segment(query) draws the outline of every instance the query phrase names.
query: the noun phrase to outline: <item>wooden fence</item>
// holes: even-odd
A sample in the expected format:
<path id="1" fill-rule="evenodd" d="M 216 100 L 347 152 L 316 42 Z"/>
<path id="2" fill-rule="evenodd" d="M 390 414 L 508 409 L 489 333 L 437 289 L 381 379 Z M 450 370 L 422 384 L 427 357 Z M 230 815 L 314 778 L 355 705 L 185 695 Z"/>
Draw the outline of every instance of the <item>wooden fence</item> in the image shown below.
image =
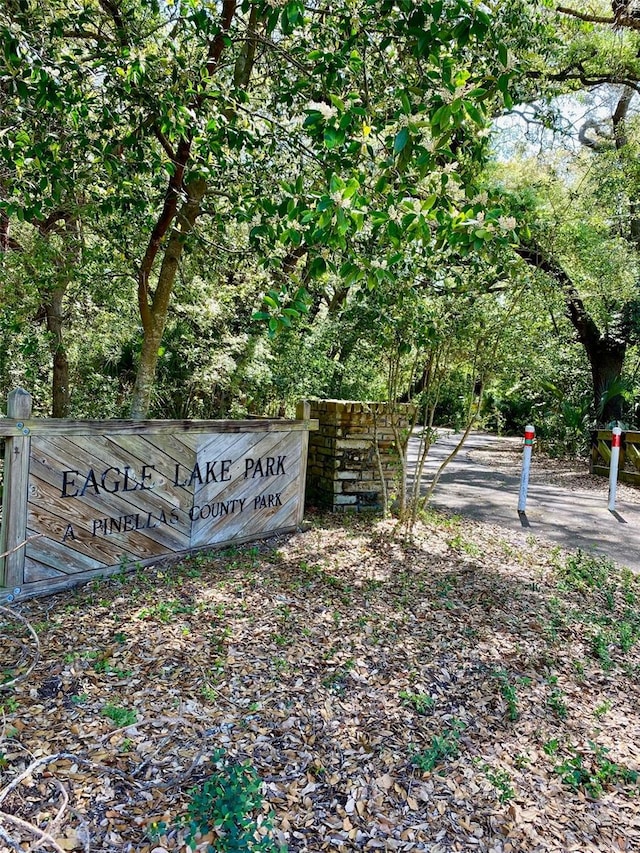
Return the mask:
<path id="1" fill-rule="evenodd" d="M 640 486 L 640 431 L 623 431 L 621 438 L 618 479 L 624 482 Z M 591 433 L 591 448 L 590 471 L 594 474 L 608 477 L 611 454 L 612 430 L 598 430 Z"/>
<path id="2" fill-rule="evenodd" d="M 19 589 L 22 595 L 50 592 L 96 576 L 107 575 L 131 565 L 146 565 L 164 558 L 208 546 L 244 542 L 295 529 L 302 519 L 309 429 L 317 429 L 317 421 L 310 420 L 308 404 L 301 404 L 298 420 L 184 421 L 82 421 L 31 419 L 31 396 L 18 388 L 8 396 L 8 418 L 0 418 L 0 436 L 5 436 L 5 457 L 2 528 L 0 532 L 0 554 L 5 553 L 0 578 L 7 594 Z"/>

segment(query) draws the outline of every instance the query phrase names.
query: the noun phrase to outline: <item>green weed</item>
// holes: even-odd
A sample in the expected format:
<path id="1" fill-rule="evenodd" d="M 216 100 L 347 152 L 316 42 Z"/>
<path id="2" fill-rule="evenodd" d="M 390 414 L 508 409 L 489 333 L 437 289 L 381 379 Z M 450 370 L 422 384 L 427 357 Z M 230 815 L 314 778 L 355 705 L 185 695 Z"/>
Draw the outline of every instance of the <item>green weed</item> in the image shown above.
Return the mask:
<path id="1" fill-rule="evenodd" d="M 636 785 L 639 773 L 616 763 L 610 761 L 606 756 L 609 750 L 590 741 L 589 746 L 591 754 L 585 756 L 572 747 L 568 755 L 558 764 L 553 768 L 564 784 L 575 790 L 581 789 L 594 799 L 598 799 L 603 793 L 605 789 L 613 785 Z"/>
<path id="2" fill-rule="evenodd" d="M 227 853 L 249 853 L 256 850 L 265 853 L 282 850 L 273 839 L 272 828 L 272 813 L 265 815 L 263 808 L 262 783 L 256 771 L 248 762 L 240 763 L 227 756 L 223 750 L 219 750 L 211 757 L 212 773 L 204 783 L 190 792 L 190 799 L 183 822 L 186 827 L 186 844 L 195 851 L 198 835 L 215 831 L 216 843 L 215 850 Z"/>
<path id="3" fill-rule="evenodd" d="M 0 704 L 0 715 L 7 713 L 15 713 L 18 708 L 18 703 L 14 696 L 8 696 L 3 698 Z"/>
<path id="4" fill-rule="evenodd" d="M 554 687 L 547 699 L 547 705 L 560 719 L 565 720 L 568 715 L 568 709 L 565 700 L 565 694 L 559 689 Z"/>
<path id="5" fill-rule="evenodd" d="M 355 663 L 352 659 L 348 659 L 340 666 L 322 680 L 323 686 L 339 695 L 343 695 L 345 691 L 349 672 L 355 667 Z"/>
<path id="6" fill-rule="evenodd" d="M 96 673 L 101 673 L 114 676 L 121 679 L 129 678 L 132 674 L 132 670 L 115 667 L 106 660 L 100 658 L 94 665 L 94 669 Z"/>
<path id="7" fill-rule="evenodd" d="M 516 684 L 511 681 L 507 672 L 503 669 L 499 669 L 494 671 L 493 675 L 498 683 L 501 695 L 507 705 L 508 719 L 513 722 L 518 720 L 520 714 L 518 702 L 518 697 Z M 520 683 L 530 683 L 530 679 L 520 679 Z"/>
<path id="8" fill-rule="evenodd" d="M 557 563 L 557 570 L 563 585 L 581 591 L 585 591 L 604 588 L 611 574 L 614 570 L 614 563 L 606 557 L 587 554 L 579 549 L 573 554 L 568 556 L 563 563 Z"/>
<path id="9" fill-rule="evenodd" d="M 599 660 L 604 670 L 608 671 L 612 669 L 614 664 L 611 658 L 610 649 L 611 639 L 610 632 L 599 631 L 591 637 L 591 650 L 594 657 Z"/>
<path id="10" fill-rule="evenodd" d="M 411 757 L 412 764 L 423 773 L 430 772 L 439 764 L 448 759 L 456 757 L 459 753 L 459 742 L 460 736 L 465 727 L 464 723 L 457 718 L 453 718 L 450 725 L 443 734 L 433 736 L 430 746 L 421 752 L 414 752 Z"/>
<path id="11" fill-rule="evenodd" d="M 404 705 L 415 709 L 418 713 L 423 715 L 433 710 L 435 703 L 433 697 L 427 694 L 416 694 L 406 690 L 400 691 L 399 696 L 402 700 Z"/>
<path id="12" fill-rule="evenodd" d="M 612 708 L 612 703 L 608 700 L 604 700 L 601 704 L 594 709 L 593 713 L 598 719 L 602 719 Z"/>
<path id="13" fill-rule="evenodd" d="M 150 607 L 142 608 L 138 613 L 138 618 L 144 620 L 154 620 L 166 624 L 173 622 L 178 615 L 185 614 L 193 614 L 196 609 L 194 605 L 187 605 L 177 600 L 171 600 L 164 602 L 160 602 Z"/>
<path id="14" fill-rule="evenodd" d="M 485 777 L 492 785 L 495 789 L 500 803 L 506 803 L 515 797 L 515 792 L 511 783 L 511 778 L 508 772 L 499 768 L 495 768 L 488 764 L 483 762 L 478 762 L 479 769 L 481 770 Z"/>
<path id="15" fill-rule="evenodd" d="M 117 728 L 123 728 L 135 724 L 137 721 L 137 715 L 134 710 L 111 704 L 107 704 L 102 710 L 102 714 L 111 720 Z"/>

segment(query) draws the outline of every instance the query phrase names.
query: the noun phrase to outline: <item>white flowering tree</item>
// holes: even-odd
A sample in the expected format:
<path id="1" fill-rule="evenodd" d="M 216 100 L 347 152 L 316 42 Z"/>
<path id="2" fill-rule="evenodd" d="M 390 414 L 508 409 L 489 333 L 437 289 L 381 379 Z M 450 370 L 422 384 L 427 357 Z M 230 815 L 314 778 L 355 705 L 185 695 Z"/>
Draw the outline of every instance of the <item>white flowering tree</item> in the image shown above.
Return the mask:
<path id="1" fill-rule="evenodd" d="M 245 224 L 251 244 L 274 280 L 260 314 L 274 332 L 305 308 L 305 298 L 294 282 L 333 275 L 342 288 L 371 288 L 398 280 L 410 243 L 426 255 L 481 253 L 488 242 L 510 238 L 512 224 L 495 201 L 479 195 L 473 182 L 485 156 L 488 118 L 506 104 L 525 28 L 529 39 L 537 32 L 534 18 L 526 28 L 527 3 L 479 3 L 474 0 L 340 0 L 329 7 L 299 0 L 186 0 L 172 5 L 149 0 L 7 0 L 0 12 L 0 31 L 5 49 L 0 63 L 3 133 L 0 139 L 0 197 L 2 249 L 9 248 L 9 228 L 13 219 L 66 221 L 69 217 L 110 241 L 131 268 L 143 337 L 131 407 L 132 417 L 142 418 L 148 413 L 160 348 L 175 283 L 186 252 L 207 249 L 200 239 L 206 229 L 233 221 Z"/>

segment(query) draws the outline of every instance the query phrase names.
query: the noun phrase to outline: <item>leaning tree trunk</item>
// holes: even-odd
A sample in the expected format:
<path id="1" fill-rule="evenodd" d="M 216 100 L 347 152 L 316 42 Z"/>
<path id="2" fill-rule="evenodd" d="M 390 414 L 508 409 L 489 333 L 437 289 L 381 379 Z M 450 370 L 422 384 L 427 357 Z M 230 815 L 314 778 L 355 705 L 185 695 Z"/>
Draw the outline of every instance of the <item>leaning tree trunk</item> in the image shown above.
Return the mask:
<path id="1" fill-rule="evenodd" d="M 176 225 L 172 230 L 164 253 L 156 287 L 151 302 L 142 313 L 144 336 L 141 355 L 132 396 L 131 416 L 135 421 L 146 418 L 150 407 L 158 359 L 158 353 L 167 320 L 170 299 L 177 273 L 180 259 L 188 236 L 193 229 L 197 218 L 201 210 L 201 205 L 207 186 L 203 179 L 195 179 L 186 186 L 187 198 L 176 218 Z"/>
<path id="2" fill-rule="evenodd" d="M 627 349 L 627 343 L 623 336 L 614 338 L 602 333 L 592 316 L 586 308 L 572 280 L 562 266 L 544 252 L 540 246 L 534 243 L 528 246 L 520 245 L 515 250 L 529 265 L 545 273 L 553 279 L 560 288 L 563 294 L 567 315 L 572 324 L 583 347 L 590 365 L 592 381 L 594 408 L 598 421 L 603 424 L 621 420 L 624 400 L 621 394 L 617 393 L 609 397 L 608 391 L 621 377 Z"/>

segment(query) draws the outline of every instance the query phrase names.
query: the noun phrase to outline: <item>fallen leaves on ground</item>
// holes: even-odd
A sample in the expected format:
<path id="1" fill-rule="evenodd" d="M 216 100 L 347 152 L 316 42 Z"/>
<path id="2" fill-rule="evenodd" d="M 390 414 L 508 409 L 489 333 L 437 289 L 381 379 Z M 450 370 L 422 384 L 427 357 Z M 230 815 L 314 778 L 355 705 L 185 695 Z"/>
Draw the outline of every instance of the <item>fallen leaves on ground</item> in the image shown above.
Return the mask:
<path id="1" fill-rule="evenodd" d="M 0 696 L 4 717 L 0 755 L 0 826 L 5 838 L 45 849 L 162 853 L 185 849 L 180 821 L 194 788 L 211 773 L 209 757 L 221 748 L 234 760 L 251 762 L 263 781 L 265 808 L 273 809 L 276 838 L 291 851 L 536 851 L 628 851 L 640 849 L 640 812 L 633 772 L 639 770 L 640 584 L 602 562 L 571 561 L 528 536 L 431 513 L 409 541 L 389 522 L 361 517 L 314 516 L 305 532 L 252 546 L 193 556 L 177 566 L 99 581 L 81 589 L 19 605 L 40 637 L 40 659 L 28 678 Z M 10 678 L 13 644 L 0 649 Z M 3 641 L 14 633 L 5 618 Z M 212 837 L 200 839 L 204 851 Z"/>

